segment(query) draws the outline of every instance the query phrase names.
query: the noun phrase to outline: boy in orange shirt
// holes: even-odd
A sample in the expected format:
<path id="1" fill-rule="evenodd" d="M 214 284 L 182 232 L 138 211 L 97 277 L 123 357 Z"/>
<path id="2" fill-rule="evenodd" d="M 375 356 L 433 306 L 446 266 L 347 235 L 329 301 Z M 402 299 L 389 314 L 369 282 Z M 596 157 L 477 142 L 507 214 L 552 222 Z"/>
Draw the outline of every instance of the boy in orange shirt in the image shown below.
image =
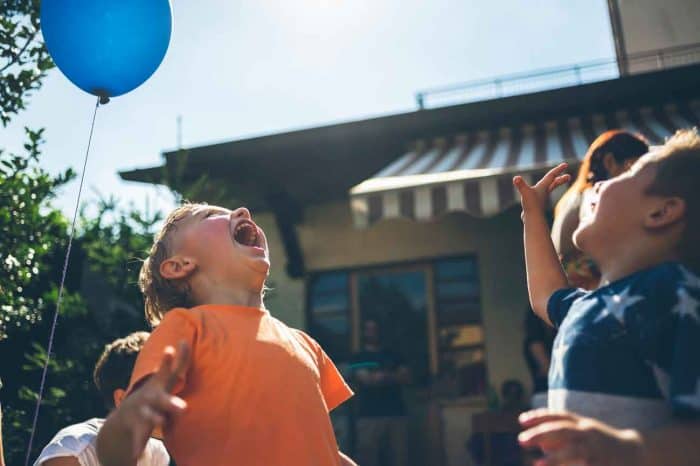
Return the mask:
<path id="1" fill-rule="evenodd" d="M 207 465 L 276 466 L 325 466 L 354 465 L 352 461 L 339 452 L 328 412 L 353 395 L 333 363 L 318 344 L 303 332 L 290 328 L 270 315 L 263 305 L 264 284 L 270 265 L 265 233 L 252 220 L 248 210 L 242 207 L 233 211 L 219 207 L 190 203 L 170 213 L 141 270 L 140 285 L 146 299 L 146 316 L 156 328 L 138 357 L 131 379 L 130 395 L 105 423 L 98 439 L 98 454 L 103 466 L 134 465 L 152 428 L 162 426 L 166 446 L 179 466 Z"/>

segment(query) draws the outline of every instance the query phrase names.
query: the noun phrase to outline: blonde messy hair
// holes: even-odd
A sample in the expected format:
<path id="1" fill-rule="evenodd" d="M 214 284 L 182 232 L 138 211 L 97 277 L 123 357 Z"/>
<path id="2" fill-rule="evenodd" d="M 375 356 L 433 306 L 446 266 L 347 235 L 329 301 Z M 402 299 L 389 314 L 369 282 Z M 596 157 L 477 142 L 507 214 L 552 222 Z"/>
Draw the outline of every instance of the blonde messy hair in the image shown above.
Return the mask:
<path id="1" fill-rule="evenodd" d="M 148 256 L 144 261 L 140 271 L 138 283 L 145 300 L 145 318 L 154 327 L 158 325 L 167 311 L 177 307 L 191 307 L 190 289 L 187 283 L 181 280 L 166 279 L 160 275 L 160 265 L 173 254 L 173 234 L 177 229 L 177 225 L 181 220 L 194 213 L 196 209 L 201 208 L 202 204 L 187 203 L 173 210 L 168 216 L 162 228 L 156 235 Z"/>
<path id="2" fill-rule="evenodd" d="M 679 130 L 660 147 L 653 157 L 656 167 L 655 178 L 648 190 L 648 194 L 682 198 L 685 204 L 684 227 L 682 236 L 677 248 L 680 261 L 696 272 L 700 272 L 700 245 L 698 241 L 700 234 L 700 184 L 698 180 L 700 173 L 700 135 L 697 128 Z"/>

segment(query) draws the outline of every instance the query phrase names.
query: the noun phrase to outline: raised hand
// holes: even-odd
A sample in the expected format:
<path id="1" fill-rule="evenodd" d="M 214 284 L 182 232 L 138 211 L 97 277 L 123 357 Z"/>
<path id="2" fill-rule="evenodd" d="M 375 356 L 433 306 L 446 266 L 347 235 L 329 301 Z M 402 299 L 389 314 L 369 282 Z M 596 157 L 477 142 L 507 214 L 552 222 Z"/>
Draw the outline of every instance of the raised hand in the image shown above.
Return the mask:
<path id="1" fill-rule="evenodd" d="M 550 236 L 549 228 L 545 214 L 549 194 L 557 187 L 569 181 L 570 176 L 564 172 L 568 166 L 565 162 L 552 169 L 537 183 L 533 186 L 529 186 L 520 175 L 513 178 L 513 182 L 520 194 L 523 211 L 521 217 L 524 224 L 524 245 L 529 296 L 532 307 L 536 314 L 546 322 L 551 324 L 547 311 L 547 303 L 553 292 L 566 286 L 567 282 Z"/>
<path id="2" fill-rule="evenodd" d="M 592 466 L 626 466 L 639 465 L 642 453 L 642 442 L 637 432 L 629 430 L 619 430 L 594 419 L 579 416 L 573 413 L 542 409 L 523 413 L 520 417 L 520 423 L 526 430 L 519 435 L 519 443 L 526 448 L 540 448 L 545 456 L 535 462 L 535 466 L 562 466 L 569 465 Z"/>
<path id="3" fill-rule="evenodd" d="M 183 377 L 189 367 L 190 349 L 186 343 L 179 342 L 177 351 L 172 347 L 166 347 L 158 371 L 147 379 L 140 387 L 133 391 L 109 417 L 102 428 L 98 437 L 97 446 L 99 459 L 104 466 L 135 464 L 142 453 L 154 429 L 163 427 L 171 417 L 179 414 L 186 409 L 186 401 L 170 394 L 178 380 Z"/>
<path id="4" fill-rule="evenodd" d="M 560 164 L 546 173 L 542 179 L 533 186 L 529 186 L 521 176 L 514 177 L 513 183 L 520 193 L 522 206 L 524 214 L 531 211 L 542 212 L 546 209 L 547 201 L 550 193 L 557 187 L 570 181 L 570 175 L 564 173 L 568 166 L 565 162 Z"/>

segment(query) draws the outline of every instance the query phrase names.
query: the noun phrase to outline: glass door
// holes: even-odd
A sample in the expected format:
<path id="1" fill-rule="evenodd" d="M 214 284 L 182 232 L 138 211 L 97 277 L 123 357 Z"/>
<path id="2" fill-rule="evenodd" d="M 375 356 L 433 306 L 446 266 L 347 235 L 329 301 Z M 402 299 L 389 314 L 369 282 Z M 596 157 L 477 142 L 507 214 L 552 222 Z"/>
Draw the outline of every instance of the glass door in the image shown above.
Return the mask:
<path id="1" fill-rule="evenodd" d="M 427 265 L 411 268 L 361 271 L 354 274 L 356 317 L 356 331 L 355 349 L 362 351 L 366 340 L 367 322 L 372 320 L 377 324 L 380 346 L 389 352 L 394 353 L 410 373 L 409 381 L 400 388 L 406 410 L 407 438 L 405 444 L 405 452 L 398 455 L 407 460 L 406 465 L 426 465 L 427 447 L 425 443 L 428 436 L 426 422 L 431 370 L 429 326 L 430 305 L 431 271 Z M 397 464 L 388 456 L 396 454 L 389 449 L 383 452 L 385 460 L 382 464 Z"/>

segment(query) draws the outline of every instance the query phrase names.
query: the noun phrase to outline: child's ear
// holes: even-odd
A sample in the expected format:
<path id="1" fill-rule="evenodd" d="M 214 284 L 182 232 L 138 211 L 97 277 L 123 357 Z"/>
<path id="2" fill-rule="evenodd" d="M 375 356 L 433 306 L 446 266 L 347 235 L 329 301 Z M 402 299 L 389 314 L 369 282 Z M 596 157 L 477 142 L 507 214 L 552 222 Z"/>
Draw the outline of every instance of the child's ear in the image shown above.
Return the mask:
<path id="1" fill-rule="evenodd" d="M 645 218 L 644 226 L 651 229 L 657 229 L 669 226 L 683 219 L 686 208 L 685 202 L 682 198 L 676 197 L 669 197 L 667 198 L 661 198 L 653 204 L 653 208 L 648 213 Z"/>
<path id="2" fill-rule="evenodd" d="M 180 279 L 188 277 L 196 268 L 196 264 L 192 258 L 181 256 L 173 256 L 163 261 L 160 266 L 159 270 L 161 277 L 168 279 Z"/>
<path id="3" fill-rule="evenodd" d="M 113 391 L 113 398 L 114 406 L 117 407 L 119 406 L 125 397 L 126 393 L 126 390 L 119 388 L 118 388 Z"/>

